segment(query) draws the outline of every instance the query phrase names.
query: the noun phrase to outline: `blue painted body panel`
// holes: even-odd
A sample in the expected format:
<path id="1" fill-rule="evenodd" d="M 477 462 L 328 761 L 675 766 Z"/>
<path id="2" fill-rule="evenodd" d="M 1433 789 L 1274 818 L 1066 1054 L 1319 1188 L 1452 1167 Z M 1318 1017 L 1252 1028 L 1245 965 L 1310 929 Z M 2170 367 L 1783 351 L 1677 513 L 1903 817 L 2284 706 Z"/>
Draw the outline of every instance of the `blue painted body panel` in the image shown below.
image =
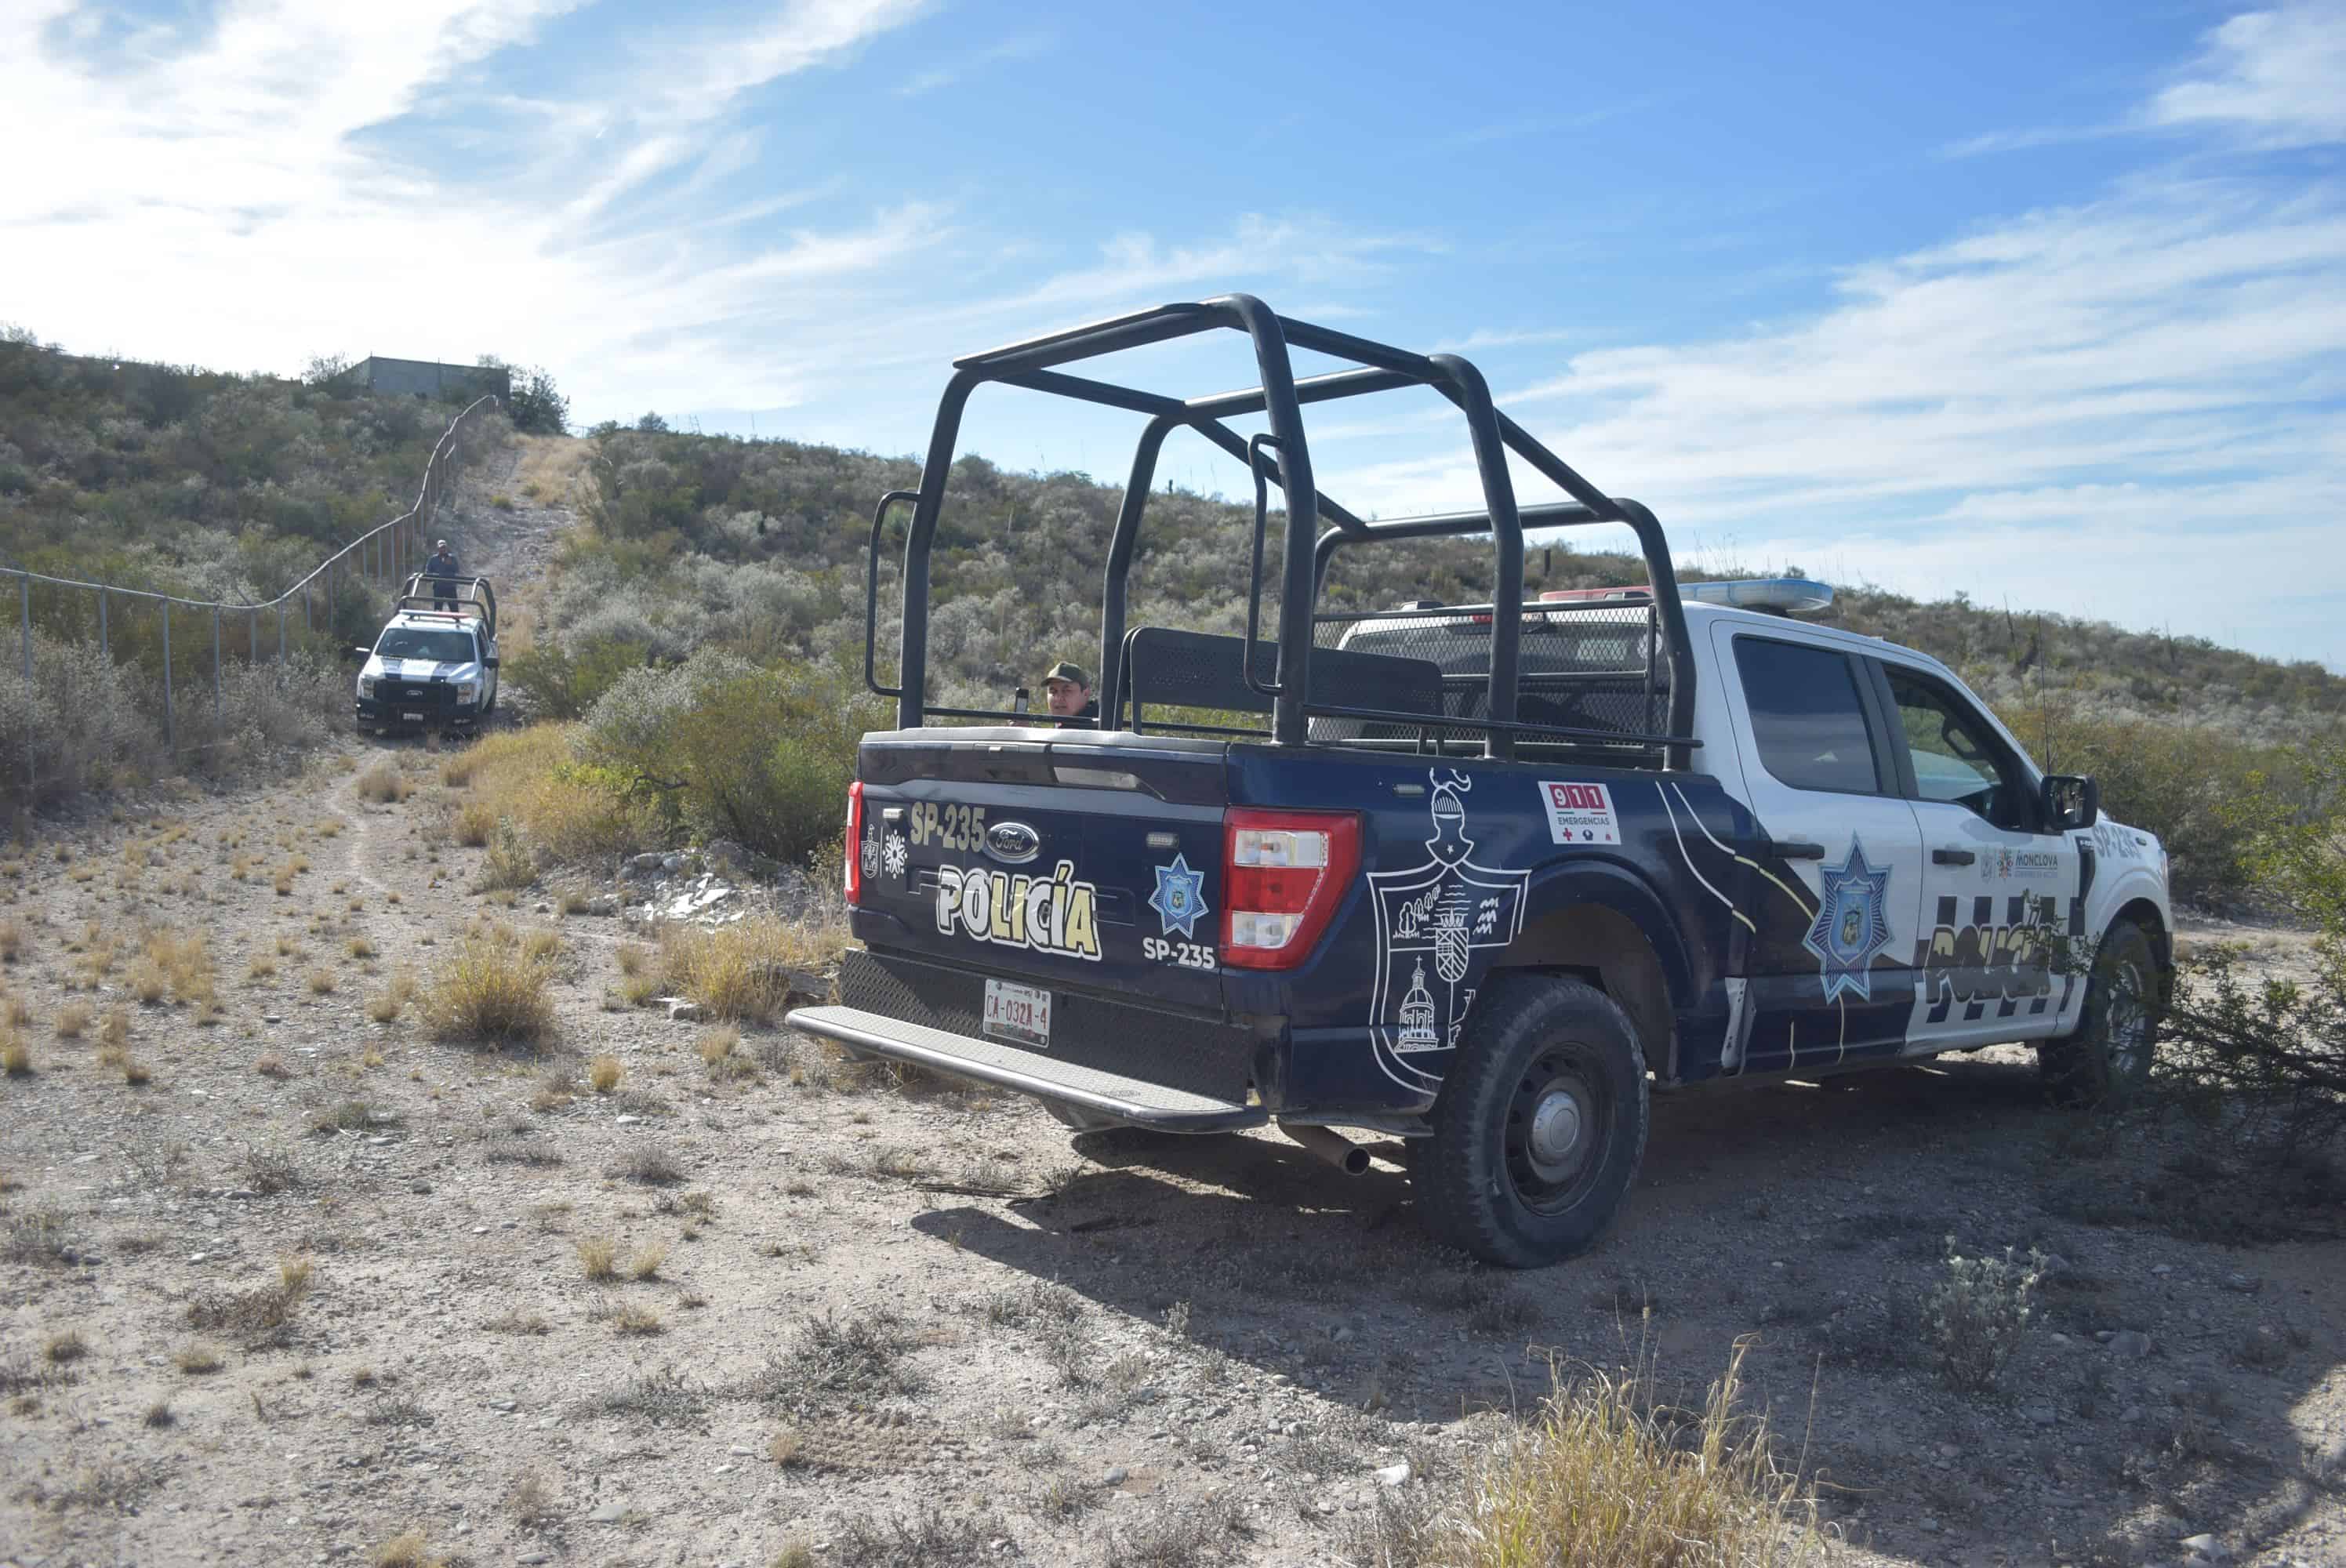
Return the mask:
<path id="1" fill-rule="evenodd" d="M 926 730 L 866 738 L 862 901 L 852 927 L 867 946 L 954 964 L 1016 983 L 1107 996 L 1255 1029 L 1270 1047 L 1256 1088 L 1271 1109 L 1306 1117 L 1413 1115 L 1430 1108 L 1479 991 L 1513 942 L 1555 911 L 1592 903 L 1617 911 L 1647 937 L 1665 972 L 1678 1042 L 1670 1076 L 1686 1083 L 1719 1074 L 1731 1013 L 1726 981 L 1745 972 L 1752 932 L 1724 900 L 1749 908 L 1753 867 L 1734 858 L 1763 840 L 1749 813 L 1708 776 L 1431 758 L 1400 753 L 1255 745 L 1117 746 L 1114 738 L 1049 732 Z M 1266 972 L 1220 965 L 1224 806 L 1357 812 L 1362 864 L 1311 955 L 1295 970 Z M 1592 828 L 1561 827 L 1543 802 L 1556 783 L 1599 788 L 1611 810 Z M 1080 754 L 1085 768 L 1110 761 L 1141 788 L 1076 788 L 1056 781 Z M 989 853 L 987 833 L 1006 824 L 1032 830 L 1034 854 L 1013 866 Z M 1039 882 L 1056 879 L 1090 920 L 1054 926 Z M 1004 899 L 1036 915 L 1030 929 L 999 911 Z"/>

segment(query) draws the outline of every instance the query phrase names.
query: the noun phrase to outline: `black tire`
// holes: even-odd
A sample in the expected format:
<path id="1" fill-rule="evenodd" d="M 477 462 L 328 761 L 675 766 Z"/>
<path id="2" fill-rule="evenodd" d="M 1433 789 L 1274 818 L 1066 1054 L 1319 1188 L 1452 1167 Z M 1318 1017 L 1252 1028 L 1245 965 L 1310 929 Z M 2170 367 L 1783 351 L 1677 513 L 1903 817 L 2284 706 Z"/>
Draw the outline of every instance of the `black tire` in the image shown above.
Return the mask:
<path id="1" fill-rule="evenodd" d="M 2074 1105 L 2121 1105 L 2140 1094 L 2147 1083 L 2155 1053 L 2161 989 L 2156 951 L 2147 935 L 2131 921 L 2123 919 L 2114 921 L 2096 951 L 2079 1026 L 2072 1034 L 2038 1044 L 2039 1074 L 2049 1095 L 2058 1103 Z"/>
<path id="2" fill-rule="evenodd" d="M 1411 1179 L 1425 1224 L 1435 1238 L 1486 1262 L 1517 1268 L 1548 1266 L 1585 1251 L 1607 1229 L 1627 1199 L 1647 1142 L 1651 1110 L 1646 1068 L 1635 1026 L 1617 1004 L 1585 982 L 1522 971 L 1494 978 L 1476 998 L 1457 1061 L 1432 1112 L 1433 1135 L 1410 1146 Z M 1543 1151 L 1533 1136 L 1543 1123 L 1550 1138 L 1568 1135 L 1567 1145 Z"/>

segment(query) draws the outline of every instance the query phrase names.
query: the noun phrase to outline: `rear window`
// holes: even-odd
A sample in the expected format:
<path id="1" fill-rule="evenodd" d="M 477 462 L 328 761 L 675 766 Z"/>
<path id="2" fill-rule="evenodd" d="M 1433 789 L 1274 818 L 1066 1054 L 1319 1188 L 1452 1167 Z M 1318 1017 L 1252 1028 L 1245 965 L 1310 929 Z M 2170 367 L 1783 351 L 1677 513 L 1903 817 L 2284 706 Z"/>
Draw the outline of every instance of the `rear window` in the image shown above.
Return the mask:
<path id="1" fill-rule="evenodd" d="M 1769 773 L 1782 783 L 1801 789 L 1853 793 L 1880 793 L 1881 782 L 1851 660 L 1842 654 L 1814 647 L 1748 636 L 1736 638 L 1736 654 L 1760 759 Z"/>
<path id="2" fill-rule="evenodd" d="M 459 664 L 472 662 L 475 653 L 470 634 L 451 630 L 430 630 L 395 627 L 383 632 L 376 651 L 379 657 L 425 660 L 438 663 Z"/>

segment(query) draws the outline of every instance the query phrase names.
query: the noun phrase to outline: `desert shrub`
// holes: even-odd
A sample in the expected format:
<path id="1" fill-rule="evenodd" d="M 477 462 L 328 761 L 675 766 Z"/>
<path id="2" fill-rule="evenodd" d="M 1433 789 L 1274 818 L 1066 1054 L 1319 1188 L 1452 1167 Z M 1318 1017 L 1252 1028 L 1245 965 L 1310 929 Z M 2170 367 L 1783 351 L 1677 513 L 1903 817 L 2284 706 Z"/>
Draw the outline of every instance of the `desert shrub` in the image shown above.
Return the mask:
<path id="1" fill-rule="evenodd" d="M 502 672 L 516 689 L 530 696 L 536 712 L 550 719 L 566 720 L 583 717 L 624 674 L 645 667 L 649 643 L 608 636 L 576 638 L 561 643 L 542 640 L 505 656 Z"/>
<path id="2" fill-rule="evenodd" d="M 712 1019 L 770 1023 L 780 1011 L 790 990 L 793 973 L 810 973 L 836 960 L 845 933 L 824 922 L 790 922 L 762 915 L 712 928 L 665 926 L 656 989 L 689 996 Z"/>
<path id="3" fill-rule="evenodd" d="M 759 669 L 730 655 L 705 652 L 671 669 L 630 671 L 595 705 L 581 750 L 681 826 L 705 838 L 727 837 L 775 859 L 804 861 L 834 838 L 861 737 L 888 721 L 882 706 L 831 669 Z"/>
<path id="4" fill-rule="evenodd" d="M 486 735 L 468 749 L 463 777 L 474 793 L 458 810 L 457 831 L 466 837 L 477 830 L 487 843 L 498 820 L 509 821 L 532 850 L 541 850 L 556 864 L 607 858 L 658 840 L 665 828 L 658 814 L 647 800 L 628 798 L 617 780 L 576 759 L 574 726 L 542 724 Z"/>
<path id="5" fill-rule="evenodd" d="M 2112 817 L 2157 834 L 2170 856 L 2173 894 L 2187 903 L 2237 903 L 2260 890 L 2258 812 L 2245 805 L 2254 796 L 2275 803 L 2304 793 L 2286 751 L 2238 739 L 2214 730 L 2137 718 L 2106 718 L 2082 713 L 2074 696 L 2055 696 L 2003 714 L 2040 766 L 2052 772 L 2092 774 L 2101 785 L 2104 808 Z"/>
<path id="6" fill-rule="evenodd" d="M 2346 800 L 2346 747 L 2332 745 L 2292 753 L 2292 783 L 2280 787 L 2260 774 L 2241 795 L 2235 815 L 2250 830 L 2247 858 L 2266 896 L 2313 923 L 2319 934 L 2312 975 L 2302 983 L 2251 975 L 2239 949 L 2218 944 L 2189 955 L 2180 963 L 2177 993 L 2163 1023 L 2166 1047 L 2157 1063 L 2157 1084 L 2167 1091 L 2162 1100 L 2198 1111 L 2269 1175 L 2310 1156 L 2318 1159 L 2346 1132 L 2346 845 L 2340 837 L 2341 803 Z"/>
<path id="7" fill-rule="evenodd" d="M 1446 1568 L 1511 1568 L 1514 1564 L 1555 1563 L 1584 1568 L 1651 1568 L 1663 1564 L 1755 1564 L 1801 1561 L 1812 1543 L 1808 1505 L 1794 1477 L 1779 1469 L 1765 1418 L 1739 1416 L 1741 1346 L 1699 1411 L 1671 1410 L 1653 1399 L 1650 1367 L 1618 1380 L 1597 1373 L 1562 1384 L 1543 1401 L 1535 1422 L 1473 1466 L 1459 1498 L 1430 1502 L 1403 1493 L 1378 1500 L 1378 1514 L 1349 1555 L 1354 1562 L 1440 1563 Z"/>
<path id="8" fill-rule="evenodd" d="M 1940 1372 L 1950 1386 L 1961 1391 L 1978 1393 L 1993 1389 L 2007 1361 L 2017 1348 L 2033 1313 L 2028 1299 L 2041 1278 L 2045 1257 L 2034 1250 L 2025 1261 L 2016 1261 L 2009 1247 L 2000 1258 L 1984 1256 L 1967 1257 L 1954 1252 L 1951 1237 L 1946 1278 L 1933 1291 L 1925 1302 L 1924 1321 L 1935 1345 Z"/>
<path id="9" fill-rule="evenodd" d="M 468 937 L 453 955 L 442 960 L 419 1002 L 419 1012 L 441 1040 L 536 1044 L 552 1037 L 556 1015 L 549 991 L 553 975 L 550 964 L 525 957 L 514 944 L 488 936 Z"/>
<path id="10" fill-rule="evenodd" d="M 36 628 L 33 681 L 28 688 L 16 667 L 0 670 L 0 756 L 11 759 L 0 771 L 0 811 L 45 806 L 85 791 L 128 787 L 183 771 L 230 779 L 284 765 L 303 749 L 323 740 L 350 701 L 345 678 L 322 659 L 290 655 L 286 665 L 228 663 L 223 668 L 219 706 L 215 708 L 206 647 L 200 680 L 189 680 L 184 664 L 177 671 L 176 752 L 165 744 L 161 680 L 136 664 L 100 655 L 94 641 L 62 641 Z M 29 779 L 21 759 L 36 761 Z"/>

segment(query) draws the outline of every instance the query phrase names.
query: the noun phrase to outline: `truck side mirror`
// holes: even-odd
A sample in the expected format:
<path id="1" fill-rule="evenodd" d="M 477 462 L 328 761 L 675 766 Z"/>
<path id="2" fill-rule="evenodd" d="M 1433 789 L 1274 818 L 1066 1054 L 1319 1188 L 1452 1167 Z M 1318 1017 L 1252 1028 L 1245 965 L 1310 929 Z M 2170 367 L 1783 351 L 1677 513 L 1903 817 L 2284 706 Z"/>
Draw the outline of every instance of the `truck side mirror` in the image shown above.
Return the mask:
<path id="1" fill-rule="evenodd" d="M 2045 818 L 2051 831 L 2063 832 L 2092 828 L 2099 818 L 2099 791 L 2096 780 L 2090 777 L 2067 775 L 2046 775 L 2042 781 L 2042 798 Z"/>
<path id="2" fill-rule="evenodd" d="M 373 649 L 364 647 L 352 647 L 346 649 L 343 656 L 345 659 L 354 659 L 362 661 L 372 657 Z"/>
<path id="3" fill-rule="evenodd" d="M 485 657 L 482 661 L 484 668 L 498 668 L 500 665 L 500 660 L 498 657 L 493 655 Z"/>

